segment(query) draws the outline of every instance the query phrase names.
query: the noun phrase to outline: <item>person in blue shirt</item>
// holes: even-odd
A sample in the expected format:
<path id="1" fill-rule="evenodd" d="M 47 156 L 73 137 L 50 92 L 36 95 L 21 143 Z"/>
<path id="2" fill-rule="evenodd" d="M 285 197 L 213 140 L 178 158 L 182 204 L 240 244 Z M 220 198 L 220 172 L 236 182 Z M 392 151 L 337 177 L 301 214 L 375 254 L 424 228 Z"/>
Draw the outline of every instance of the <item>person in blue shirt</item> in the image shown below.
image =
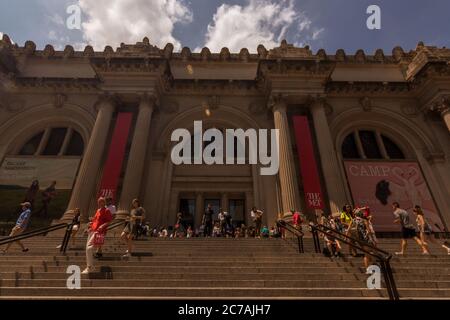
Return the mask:
<path id="1" fill-rule="evenodd" d="M 29 202 L 25 202 L 20 204 L 22 207 L 22 211 L 18 219 L 9 236 L 12 237 L 12 236 L 16 236 L 24 232 L 27 228 L 30 219 L 31 213 L 31 203 Z M 26 252 L 30 249 L 26 248 L 19 240 L 15 242 L 21 247 L 23 252 Z M 6 248 L 3 251 L 3 253 L 6 253 L 10 247 L 14 242 L 8 244 Z"/>

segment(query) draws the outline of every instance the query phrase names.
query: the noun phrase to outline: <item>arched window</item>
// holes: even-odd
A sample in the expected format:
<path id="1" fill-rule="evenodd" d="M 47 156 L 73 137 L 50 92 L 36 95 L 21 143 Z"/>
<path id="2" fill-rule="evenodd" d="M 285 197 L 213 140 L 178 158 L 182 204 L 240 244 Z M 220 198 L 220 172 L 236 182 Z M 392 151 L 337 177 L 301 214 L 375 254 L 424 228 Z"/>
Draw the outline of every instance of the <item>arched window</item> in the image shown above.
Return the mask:
<path id="1" fill-rule="evenodd" d="M 34 155 L 37 151 L 45 131 L 41 131 L 26 142 L 22 147 L 19 153 L 19 155 Z"/>
<path id="2" fill-rule="evenodd" d="M 52 156 L 82 156 L 84 149 L 84 143 L 80 134 L 71 128 L 61 127 L 55 128 L 48 128 L 45 130 L 38 133 L 31 138 L 20 148 L 19 155 Z"/>
<path id="3" fill-rule="evenodd" d="M 396 143 L 386 136 L 376 131 L 368 130 L 357 130 L 352 132 L 345 137 L 341 146 L 341 152 L 344 159 L 405 159 L 405 156 L 402 150 Z"/>

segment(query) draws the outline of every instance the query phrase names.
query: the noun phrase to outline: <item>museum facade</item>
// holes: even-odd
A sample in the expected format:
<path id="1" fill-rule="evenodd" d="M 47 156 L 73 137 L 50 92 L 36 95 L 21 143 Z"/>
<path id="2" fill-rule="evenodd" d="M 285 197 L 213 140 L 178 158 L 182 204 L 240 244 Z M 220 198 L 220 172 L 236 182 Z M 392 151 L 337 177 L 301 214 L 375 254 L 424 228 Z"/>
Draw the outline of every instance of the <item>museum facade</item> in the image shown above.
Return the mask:
<path id="1" fill-rule="evenodd" d="M 126 216 L 133 198 L 139 198 L 147 211 L 150 224 L 155 226 L 174 225 L 178 211 L 193 225 L 199 226 L 206 205 L 211 203 L 216 213 L 220 208 L 231 213 L 235 222 L 249 224 L 249 210 L 254 206 L 264 211 L 264 223 L 272 226 L 277 216 L 293 209 L 300 210 L 312 219 L 317 209 L 327 213 L 339 212 L 344 204 L 370 205 L 378 230 L 393 231 L 391 202 L 398 201 L 407 211 L 419 204 L 436 229 L 450 227 L 450 49 L 426 46 L 421 42 L 409 53 L 397 46 L 389 56 L 378 50 L 371 56 L 360 50 L 350 56 L 340 49 L 334 54 L 328 54 L 322 49 L 314 53 L 307 47 L 295 47 L 283 41 L 280 46 L 269 50 L 260 45 L 254 54 L 245 48 L 233 54 L 226 48 L 214 54 L 207 47 L 196 53 L 187 48 L 175 53 L 172 43 L 158 49 L 147 39 L 132 45 L 123 44 L 117 49 L 107 46 L 101 53 L 88 46 L 81 52 L 69 45 L 61 52 L 48 45 L 40 51 L 31 40 L 20 46 L 13 44 L 5 34 L 0 43 L 0 193 L 16 192 L 18 201 L 35 200 L 38 208 L 43 200 L 37 197 L 55 180 L 56 193 L 50 205 L 60 206 L 54 217 L 68 217 L 73 209 L 80 208 L 84 219 L 94 213 L 97 196 L 112 196 L 118 207 L 118 216 Z M 276 175 L 260 175 L 261 164 L 174 164 L 171 158 L 171 133 L 180 128 L 190 130 L 195 140 L 194 121 L 202 121 L 203 129 L 278 129 L 279 169 Z M 33 191 L 30 184 L 39 180 L 39 191 Z"/>

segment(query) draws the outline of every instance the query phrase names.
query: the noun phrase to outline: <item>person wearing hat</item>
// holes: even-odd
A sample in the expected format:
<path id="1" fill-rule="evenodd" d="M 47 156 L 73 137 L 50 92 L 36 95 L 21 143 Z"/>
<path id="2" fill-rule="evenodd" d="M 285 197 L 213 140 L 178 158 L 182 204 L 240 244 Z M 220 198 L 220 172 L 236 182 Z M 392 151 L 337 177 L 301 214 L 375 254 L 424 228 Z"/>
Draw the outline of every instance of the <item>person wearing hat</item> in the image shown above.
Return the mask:
<path id="1" fill-rule="evenodd" d="M 23 233 L 26 229 L 28 225 L 30 219 L 31 213 L 31 203 L 29 202 L 25 202 L 20 204 L 22 208 L 22 211 L 18 219 L 9 236 L 11 236 L 10 237 L 19 235 Z M 24 246 L 18 239 L 16 243 L 21 247 L 23 252 L 27 252 L 29 249 Z M 6 253 L 10 247 L 14 242 L 10 242 L 12 243 L 8 243 L 6 247 L 3 251 L 3 253 Z"/>

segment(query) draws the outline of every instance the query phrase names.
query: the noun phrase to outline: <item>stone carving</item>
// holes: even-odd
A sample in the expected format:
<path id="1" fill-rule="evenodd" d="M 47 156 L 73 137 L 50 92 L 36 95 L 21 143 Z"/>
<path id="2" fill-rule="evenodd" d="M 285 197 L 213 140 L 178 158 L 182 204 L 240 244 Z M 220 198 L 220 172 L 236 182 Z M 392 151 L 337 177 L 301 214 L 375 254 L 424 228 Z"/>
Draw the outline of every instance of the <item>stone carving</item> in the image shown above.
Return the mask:
<path id="1" fill-rule="evenodd" d="M 364 97 L 359 100 L 359 103 L 362 109 L 367 112 L 371 111 L 372 107 L 372 103 L 371 99 L 367 97 Z"/>
<path id="2" fill-rule="evenodd" d="M 286 40 L 283 40 L 280 45 L 280 46 L 270 50 L 269 53 L 269 57 L 274 58 L 310 58 L 313 56 L 309 46 L 305 46 L 304 48 L 294 47 L 294 45 L 292 44 L 288 44 Z"/>
<path id="3" fill-rule="evenodd" d="M 62 108 L 67 100 L 68 98 L 65 94 L 59 93 L 57 93 L 54 98 L 54 104 L 53 104 L 55 108 Z"/>
<path id="4" fill-rule="evenodd" d="M 54 46 L 47 44 L 43 52 L 43 56 L 47 58 L 54 56 L 55 52 L 54 48 L 52 47 Z"/>

